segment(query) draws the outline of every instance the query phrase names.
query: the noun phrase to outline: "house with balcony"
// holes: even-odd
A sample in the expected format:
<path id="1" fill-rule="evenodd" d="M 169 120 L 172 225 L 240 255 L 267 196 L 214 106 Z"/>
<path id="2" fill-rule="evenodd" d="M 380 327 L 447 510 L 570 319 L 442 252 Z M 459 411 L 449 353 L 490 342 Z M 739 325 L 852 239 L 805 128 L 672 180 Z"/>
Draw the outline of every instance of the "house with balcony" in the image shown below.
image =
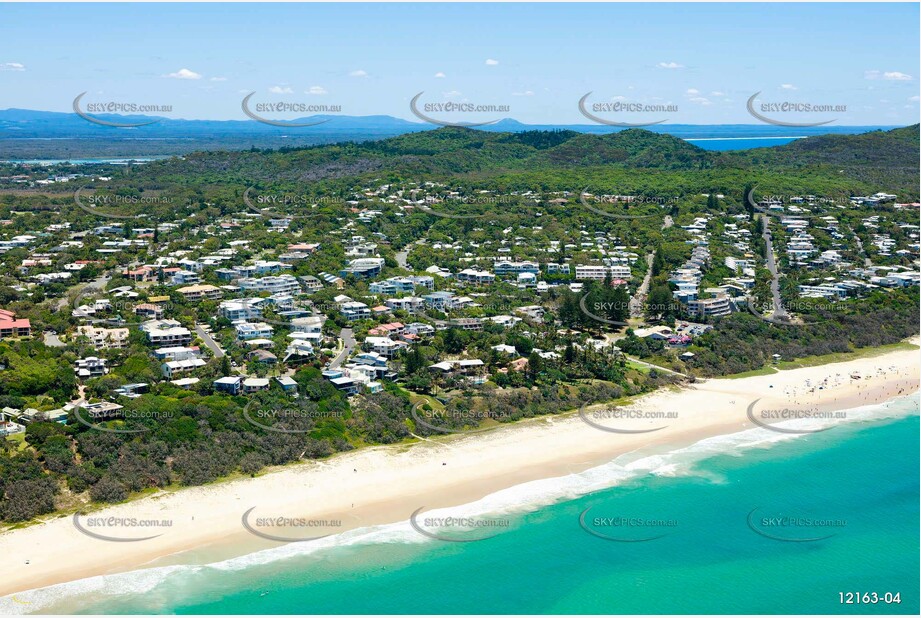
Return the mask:
<path id="1" fill-rule="evenodd" d="M 268 339 L 272 337 L 274 330 L 270 324 L 263 322 L 242 322 L 237 322 L 233 325 L 236 332 L 238 341 L 244 341 L 263 338 Z"/>
<path id="2" fill-rule="evenodd" d="M 413 296 L 408 297 L 398 298 L 392 298 L 385 301 L 386 307 L 392 310 L 401 310 L 410 314 L 414 314 L 419 311 L 423 310 L 426 301 L 422 298 Z"/>
<path id="3" fill-rule="evenodd" d="M 109 371 L 106 366 L 107 360 L 102 358 L 91 356 L 75 361 L 75 372 L 78 378 L 83 379 L 89 379 L 106 375 Z"/>
<path id="4" fill-rule="evenodd" d="M 153 345 L 164 346 L 181 346 L 188 345 L 192 340 L 192 333 L 179 322 L 172 319 L 164 319 L 162 320 L 150 320 L 145 322 L 140 325 L 141 330 L 147 334 L 149 343 Z"/>
<path id="5" fill-rule="evenodd" d="M 76 330 L 78 336 L 86 337 L 94 348 L 98 350 L 105 349 L 122 349 L 127 347 L 130 333 L 128 328 L 108 328 L 96 327 L 89 325 L 78 326 Z"/>
<path id="6" fill-rule="evenodd" d="M 242 299 L 225 300 L 221 302 L 218 308 L 219 315 L 233 322 L 243 320 L 257 319 L 261 318 L 263 314 L 262 305 L 266 303 L 264 298 L 246 298 Z"/>
<path id="7" fill-rule="evenodd" d="M 177 290 L 188 302 L 196 302 L 204 300 L 217 300 L 221 298 L 223 294 L 222 290 L 216 286 L 205 284 L 197 284 L 178 288 Z"/>
<path id="8" fill-rule="evenodd" d="M 246 291 L 258 293 L 261 292 L 267 292 L 271 294 L 299 294 L 301 290 L 300 284 L 295 276 L 288 274 L 283 274 L 276 276 L 267 276 L 259 278 L 254 278 L 250 277 L 241 279 L 237 282 L 241 289 Z"/>
<path id="9" fill-rule="evenodd" d="M 409 345 L 404 342 L 392 340 L 388 337 L 368 336 L 363 343 L 363 349 L 379 354 L 388 358 L 392 358 Z"/>
<path id="10" fill-rule="evenodd" d="M 351 260 L 345 268 L 341 270 L 339 274 L 342 278 L 352 275 L 361 278 L 370 278 L 378 276 L 382 271 L 384 264 L 384 259 L 375 257 L 365 257 Z"/>
<path id="11" fill-rule="evenodd" d="M 206 361 L 200 358 L 189 358 L 182 360 L 167 361 L 161 364 L 161 370 L 164 377 L 169 380 L 173 379 L 175 375 L 197 369 L 206 365 Z"/>
<path id="12" fill-rule="evenodd" d="M 495 283 L 496 275 L 487 271 L 468 268 L 457 273 L 456 277 L 458 281 L 478 285 L 490 284 Z"/>
<path id="13" fill-rule="evenodd" d="M 29 319 L 17 319 L 15 312 L 0 309 L 0 340 L 12 338 L 25 337 L 31 336 L 31 327 Z"/>
<path id="14" fill-rule="evenodd" d="M 728 315 L 733 311 L 728 297 L 722 295 L 721 297 L 692 300 L 688 301 L 687 305 L 689 312 L 700 317 L 718 317 Z"/>
<path id="15" fill-rule="evenodd" d="M 238 376 L 228 376 L 217 379 L 213 382 L 214 390 L 218 392 L 223 392 L 232 395 L 237 395 L 241 393 L 243 377 Z"/>
<path id="16" fill-rule="evenodd" d="M 523 273 L 538 274 L 540 270 L 540 266 L 537 262 L 525 261 L 518 262 L 514 261 L 497 261 L 494 265 L 494 272 L 496 276 L 517 275 Z"/>
<path id="17" fill-rule="evenodd" d="M 364 319 L 369 319 L 371 316 L 371 311 L 368 305 L 359 301 L 348 301 L 340 304 L 340 312 L 348 321 L 354 321 Z"/>

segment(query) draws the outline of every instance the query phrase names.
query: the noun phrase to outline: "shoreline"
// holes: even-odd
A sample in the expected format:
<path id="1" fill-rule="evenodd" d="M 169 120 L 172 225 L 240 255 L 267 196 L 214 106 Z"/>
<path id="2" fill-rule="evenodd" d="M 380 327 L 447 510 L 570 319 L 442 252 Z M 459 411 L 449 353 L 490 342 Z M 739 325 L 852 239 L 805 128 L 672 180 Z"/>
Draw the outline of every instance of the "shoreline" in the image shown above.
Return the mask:
<path id="1" fill-rule="evenodd" d="M 369 447 L 321 460 L 281 467 L 255 478 L 243 477 L 203 486 L 163 492 L 92 512 L 88 517 L 107 516 L 172 521 L 170 527 L 158 530 L 133 528 L 126 536 L 159 536 L 138 542 L 107 542 L 79 533 L 70 515 L 0 534 L 0 554 L 13 558 L 0 565 L 0 596 L 96 576 L 177 564 L 202 564 L 281 546 L 281 542 L 262 539 L 244 530 L 242 518 L 253 507 L 252 523 L 259 517 L 284 517 L 339 521 L 339 525 L 286 533 L 306 537 L 404 521 L 420 507 L 428 510 L 466 504 L 519 484 L 585 471 L 628 453 L 685 447 L 703 439 L 758 428 L 747 416 L 748 405 L 791 407 L 820 411 L 845 410 L 882 402 L 917 391 L 921 357 L 917 348 L 842 362 L 780 371 L 769 375 L 730 379 L 712 379 L 676 389 L 663 389 L 640 397 L 629 409 L 674 413 L 667 421 L 636 418 L 617 421 L 618 427 L 647 433 L 613 433 L 590 426 L 575 413 L 535 418 L 484 432 L 397 445 Z"/>

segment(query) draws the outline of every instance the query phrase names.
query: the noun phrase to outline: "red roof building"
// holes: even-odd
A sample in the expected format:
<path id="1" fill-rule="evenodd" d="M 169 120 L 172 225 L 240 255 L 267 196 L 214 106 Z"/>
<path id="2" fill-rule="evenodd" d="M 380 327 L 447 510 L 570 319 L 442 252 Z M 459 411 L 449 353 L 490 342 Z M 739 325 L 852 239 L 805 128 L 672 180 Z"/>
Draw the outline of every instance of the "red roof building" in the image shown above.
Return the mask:
<path id="1" fill-rule="evenodd" d="M 12 337 L 26 337 L 31 336 L 31 327 L 29 319 L 16 319 L 14 312 L 0 309 L 0 340 Z"/>

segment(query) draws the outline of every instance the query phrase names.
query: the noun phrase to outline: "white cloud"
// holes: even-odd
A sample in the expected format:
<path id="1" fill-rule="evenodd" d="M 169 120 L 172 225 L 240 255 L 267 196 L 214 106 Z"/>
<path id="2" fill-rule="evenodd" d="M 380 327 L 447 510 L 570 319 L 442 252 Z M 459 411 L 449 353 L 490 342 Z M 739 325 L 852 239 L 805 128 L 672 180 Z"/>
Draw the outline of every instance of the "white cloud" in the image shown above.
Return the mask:
<path id="1" fill-rule="evenodd" d="M 210 81 L 215 82 L 222 82 L 227 81 L 227 78 L 225 77 L 214 77 L 210 78 Z"/>
<path id="2" fill-rule="evenodd" d="M 202 78 L 201 74 L 195 72 L 185 68 L 183 68 L 176 72 L 165 75 L 163 77 L 169 78 L 187 80 L 198 80 Z"/>
<path id="3" fill-rule="evenodd" d="M 513 92 L 512 95 L 515 96 L 533 96 L 534 92 L 530 90 L 526 90 L 528 91 L 518 92 Z"/>
<path id="4" fill-rule="evenodd" d="M 499 65 L 499 61 L 491 58 L 485 61 L 486 66 L 494 66 Z"/>
<path id="5" fill-rule="evenodd" d="M 909 81 L 913 80 L 913 77 L 907 74 L 896 71 L 889 71 L 869 70 L 864 73 L 864 78 L 873 80 L 880 79 L 892 81 Z"/>
<path id="6" fill-rule="evenodd" d="M 312 86 L 304 93 L 314 95 L 325 95 L 329 93 L 324 87 L 320 86 Z"/>
<path id="7" fill-rule="evenodd" d="M 721 91 L 714 91 L 710 93 L 711 96 L 718 97 L 725 96 L 725 93 Z"/>
<path id="8" fill-rule="evenodd" d="M 911 97 L 907 100 L 914 102 L 919 102 L 921 99 L 918 95 L 916 95 Z"/>
<path id="9" fill-rule="evenodd" d="M 453 91 L 444 92 L 443 95 L 446 98 L 457 97 L 463 94 L 461 92 L 456 90 L 451 90 Z"/>
<path id="10" fill-rule="evenodd" d="M 436 78 L 444 78 L 446 77 L 445 73 L 441 72 L 437 72 L 434 76 Z"/>
<path id="11" fill-rule="evenodd" d="M 622 101 L 627 100 L 627 97 L 619 95 L 611 97 L 612 102 L 613 101 Z"/>
<path id="12" fill-rule="evenodd" d="M 684 66 L 678 63 L 672 62 L 660 62 L 657 66 L 664 69 L 677 69 L 684 68 Z"/>
<path id="13" fill-rule="evenodd" d="M 351 77 L 356 77 L 361 78 L 368 77 L 368 73 L 365 70 L 359 69 L 358 70 L 354 70 L 349 73 L 350 78 Z"/>
<path id="14" fill-rule="evenodd" d="M 288 87 L 276 86 L 272 86 L 274 87 L 269 88 L 269 92 L 273 94 L 293 94 L 292 88 Z"/>
<path id="15" fill-rule="evenodd" d="M 695 89 L 691 88 L 693 89 L 689 89 L 685 92 L 690 95 L 695 95 L 699 94 L 699 90 Z"/>
<path id="16" fill-rule="evenodd" d="M 798 89 L 795 85 L 789 84 L 781 84 L 780 88 L 784 90 L 796 90 Z"/>
<path id="17" fill-rule="evenodd" d="M 704 97 L 695 96 L 689 99 L 691 102 L 706 106 L 713 104 L 710 100 Z"/>
<path id="18" fill-rule="evenodd" d="M 0 71 L 25 71 L 26 69 L 24 65 L 20 63 L 16 62 L 9 62 L 5 63 L 0 63 Z"/>

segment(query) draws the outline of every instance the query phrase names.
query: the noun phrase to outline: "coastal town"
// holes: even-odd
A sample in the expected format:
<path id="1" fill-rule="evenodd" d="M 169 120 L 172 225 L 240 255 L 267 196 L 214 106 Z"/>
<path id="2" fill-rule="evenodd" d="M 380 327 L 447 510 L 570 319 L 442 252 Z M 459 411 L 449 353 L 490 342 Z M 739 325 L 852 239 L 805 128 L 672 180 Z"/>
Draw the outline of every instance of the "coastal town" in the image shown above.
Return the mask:
<path id="1" fill-rule="evenodd" d="M 302 393 L 294 374 L 305 367 L 317 368 L 324 380 L 348 397 L 380 393 L 388 382 L 413 395 L 441 397 L 472 387 L 510 388 L 532 383 L 536 370 L 565 365 L 579 350 L 590 349 L 612 362 L 673 376 L 694 374 L 695 340 L 728 315 L 745 312 L 795 325 L 801 304 L 846 311 L 847 303 L 870 293 L 919 285 L 919 206 L 887 193 L 836 199 L 813 195 L 755 198 L 749 211 L 731 212 L 729 196 L 709 193 L 653 200 L 636 195 L 595 195 L 586 191 L 512 192 L 422 182 L 368 184 L 339 199 L 292 200 L 286 194 L 248 192 L 232 212 L 206 221 L 158 220 L 130 208 L 120 211 L 104 199 L 86 206 L 76 193 L 72 219 L 60 212 L 46 226 L 30 227 L 43 213 L 14 212 L 0 223 L 0 257 L 5 301 L 0 311 L 0 346 L 29 339 L 67 352 L 78 396 L 64 404 L 40 397 L 2 409 L 0 432 L 12 436 L 37 419 L 66 423 L 75 408 L 86 409 L 94 420 L 118 419 L 126 402 L 149 393 L 189 390 L 199 393 L 246 397 L 270 389 L 296 400 Z M 650 241 L 594 226 L 566 227 L 554 218 L 553 209 L 577 210 L 629 212 L 641 202 L 648 204 L 637 222 L 667 233 L 680 255 L 661 264 L 662 250 Z M 22 163 L 0 178 L 0 191 L 93 184 L 94 191 L 104 191 L 109 178 L 88 165 L 68 174 Z M 465 237 L 451 237 L 435 226 L 417 236 L 393 238 L 379 229 L 396 229 L 411 215 L 464 223 Z M 525 209 L 519 225 L 500 229 L 478 209 L 484 205 L 501 212 L 503 208 Z M 311 210 L 332 207 L 337 228 L 324 233 L 310 228 Z M 616 301 L 586 303 L 587 291 L 601 287 L 621 292 Z M 21 309 L 25 304 L 50 307 L 51 324 Z M 657 350 L 652 363 L 638 357 L 637 347 Z M 579 316 L 564 307 L 567 298 L 579 301 Z"/>

